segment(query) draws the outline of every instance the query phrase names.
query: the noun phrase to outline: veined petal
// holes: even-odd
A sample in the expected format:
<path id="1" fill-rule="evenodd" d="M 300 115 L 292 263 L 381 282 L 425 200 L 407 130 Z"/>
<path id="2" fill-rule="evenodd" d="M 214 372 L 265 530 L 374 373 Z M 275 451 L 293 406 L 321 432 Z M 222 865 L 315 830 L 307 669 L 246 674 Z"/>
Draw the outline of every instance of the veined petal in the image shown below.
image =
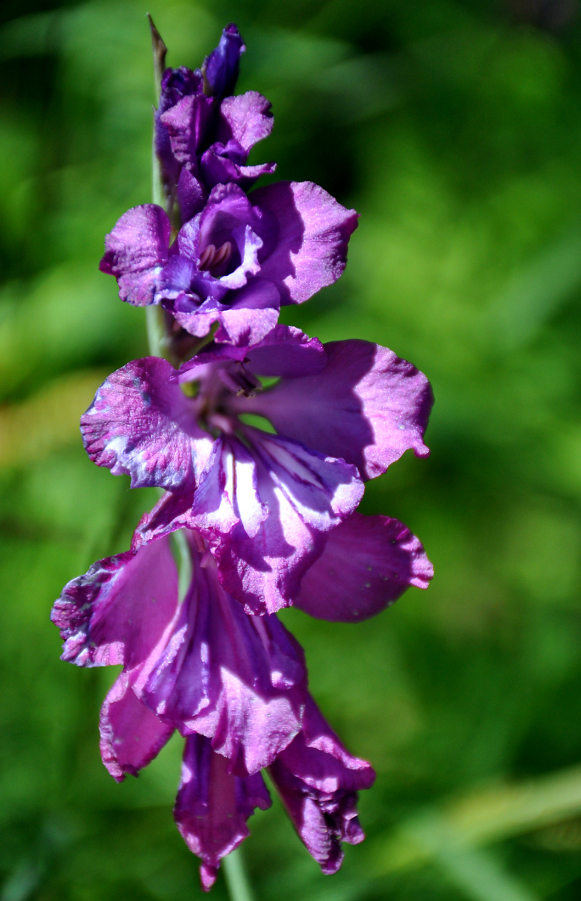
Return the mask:
<path id="1" fill-rule="evenodd" d="M 174 815 L 178 828 L 190 850 L 203 860 L 200 872 L 203 889 L 209 891 L 215 880 L 221 859 L 239 845 L 249 833 L 246 820 L 257 809 L 266 810 L 271 804 L 268 791 L 260 774 L 242 777 L 232 775 L 228 770 L 228 760 L 213 752 L 208 740 L 199 736 L 191 736 L 186 741 L 180 786 L 174 810 Z"/>
<path id="2" fill-rule="evenodd" d="M 357 791 L 371 786 L 376 776 L 367 762 L 349 754 L 325 721 L 311 698 L 305 712 L 303 731 L 269 768 L 269 772 L 298 833 L 309 852 L 320 865 L 323 873 L 332 874 L 340 868 L 343 858 L 341 842 L 356 844 L 363 840 L 364 835 L 357 818 Z"/>
<path id="3" fill-rule="evenodd" d="M 228 591 L 243 603 L 247 611 L 254 614 L 271 613 L 289 604 L 298 589 L 300 577 L 321 548 L 321 535 L 336 526 L 355 509 L 361 497 L 363 488 L 355 468 L 341 460 L 323 457 L 293 442 L 246 427 L 245 435 L 256 463 L 256 496 L 268 514 L 253 534 L 249 535 L 240 521 L 222 538 L 215 537 L 212 550 L 220 564 L 220 577 Z"/>
<path id="4" fill-rule="evenodd" d="M 98 390 L 93 402 L 81 419 L 81 430 L 87 453 L 96 465 L 108 467 L 114 475 L 130 474 L 132 487 L 154 486 L 170 490 L 187 490 L 193 488 L 197 466 L 204 464 L 212 445 L 212 440 L 197 424 L 192 400 L 184 396 L 178 385 L 169 380 L 175 371 L 167 361 L 156 357 L 148 357 L 128 364 L 111 375 Z"/>
<path id="5" fill-rule="evenodd" d="M 323 371 L 312 376 L 283 380 L 248 402 L 248 410 L 267 417 L 278 431 L 326 454 L 339 455 L 356 465 L 365 478 L 372 478 L 382 473 L 408 449 L 413 449 L 417 456 L 425 456 L 430 452 L 422 440 L 434 398 L 427 378 L 411 364 L 399 358 L 390 349 L 356 339 L 326 344 L 327 365 Z"/>
<path id="6" fill-rule="evenodd" d="M 151 204 L 146 204 L 130 209 L 120 218 L 111 233 L 106 236 L 105 242 L 106 252 L 101 261 L 100 266 L 101 271 L 115 276 L 118 282 L 120 300 L 141 306 L 153 303 L 159 274 L 168 257 L 171 226 L 165 211 L 161 207 Z"/>
<path id="7" fill-rule="evenodd" d="M 144 545 L 137 550 L 106 558 L 92 565 L 86 573 L 68 583 L 53 607 L 51 620 L 59 629 L 64 642 L 62 659 L 80 666 L 103 666 L 123 663 L 129 670 L 142 663 L 155 646 L 171 621 L 177 606 L 177 571 L 166 539 Z"/>
<path id="8" fill-rule="evenodd" d="M 242 775 L 255 772 L 271 763 L 279 752 L 289 744 L 300 730 L 305 697 L 306 673 L 302 649 L 275 617 L 249 617 L 244 613 L 240 604 L 227 595 L 218 580 L 213 561 L 195 550 L 196 535 L 190 534 L 194 570 L 190 588 L 164 646 L 158 646 L 156 659 L 141 670 L 133 685 L 135 693 L 162 719 L 186 735 L 193 732 L 209 737 L 213 750 L 228 758 L 228 770 Z"/>
<path id="9" fill-rule="evenodd" d="M 197 527 L 226 534 L 239 523 L 250 538 L 256 536 L 261 524 L 268 515 L 268 508 L 258 497 L 256 463 L 254 456 L 238 439 L 222 437 L 215 442 L 205 470 L 200 476 L 198 489 L 195 494 L 192 512 L 193 516 L 192 521 Z"/>
<path id="10" fill-rule="evenodd" d="M 164 746 L 174 731 L 173 727 L 161 721 L 136 697 L 131 688 L 128 672 L 123 672 L 118 678 L 106 697 L 101 710 L 100 721 L 100 747 L 103 763 L 112 777 L 117 781 L 122 781 L 127 774 L 137 775 L 140 769 L 148 765 Z"/>
<path id="11" fill-rule="evenodd" d="M 269 241 L 266 245 L 261 277 L 279 284 L 283 292 L 283 303 L 302 303 L 322 288 L 335 282 L 341 275 L 345 266 L 348 241 L 357 224 L 357 213 L 344 207 L 322 188 L 311 182 L 280 182 L 254 191 L 250 196 L 251 202 L 270 217 Z"/>
<path id="12" fill-rule="evenodd" d="M 375 615 L 391 604 L 411 585 L 426 589 L 433 574 L 433 568 L 419 540 L 398 520 L 382 516 L 367 516 L 355 513 L 327 535 L 324 549 L 304 575 L 294 605 L 315 617 L 333 621 L 357 622 Z"/>

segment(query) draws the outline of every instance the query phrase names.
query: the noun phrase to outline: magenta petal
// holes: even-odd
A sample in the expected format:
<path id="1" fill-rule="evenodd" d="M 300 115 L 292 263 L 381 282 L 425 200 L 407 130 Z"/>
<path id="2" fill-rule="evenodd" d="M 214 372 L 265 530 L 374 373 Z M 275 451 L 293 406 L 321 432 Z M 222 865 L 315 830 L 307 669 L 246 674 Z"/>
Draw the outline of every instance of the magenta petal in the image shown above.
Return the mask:
<path id="1" fill-rule="evenodd" d="M 408 449 L 413 449 L 417 457 L 429 454 L 423 438 L 433 400 L 430 384 L 425 376 L 409 363 L 399 358 L 389 349 L 360 340 L 349 340 L 326 344 L 327 364 L 323 371 L 315 375 L 281 381 L 271 389 L 258 396 L 248 405 L 251 410 L 267 417 L 278 431 L 326 454 L 339 455 L 356 465 L 365 478 L 372 478 L 382 473 Z"/>
<path id="2" fill-rule="evenodd" d="M 212 511 L 217 503 L 219 482 L 214 478 L 213 504 L 204 501 L 194 508 L 193 524 L 216 532 L 212 550 L 220 565 L 220 576 L 226 589 L 243 604 L 248 612 L 256 614 L 271 613 L 291 603 L 303 573 L 320 549 L 320 534 L 332 529 L 355 509 L 361 498 L 363 488 L 355 468 L 341 460 L 323 457 L 295 443 L 247 427 L 244 434 L 252 455 L 235 438 L 224 442 L 219 459 L 221 472 L 233 471 L 235 458 L 254 460 L 253 493 L 245 492 L 252 504 L 261 503 L 262 518 L 253 516 L 250 533 L 242 522 L 232 524 L 234 517 L 224 518 L 224 527 Z M 237 510 L 244 508 L 243 495 L 239 494 Z"/>
<path id="3" fill-rule="evenodd" d="M 190 850 L 203 860 L 200 872 L 203 889 L 207 891 L 214 884 L 221 859 L 239 845 L 249 834 L 247 819 L 257 809 L 265 810 L 272 804 L 261 774 L 242 777 L 231 775 L 228 770 L 228 761 L 212 751 L 208 740 L 198 736 L 192 736 L 186 740 L 180 785 L 174 809 L 174 815 L 178 828 Z"/>
<path id="4" fill-rule="evenodd" d="M 322 288 L 335 282 L 341 275 L 345 266 L 348 241 L 357 224 L 357 213 L 353 210 L 347 210 L 322 188 L 312 182 L 280 182 L 257 190 L 251 194 L 252 203 L 272 217 L 272 227 L 277 230 L 262 266 L 261 276 L 285 287 L 284 303 L 302 303 Z"/>
<path id="5" fill-rule="evenodd" d="M 177 571 L 166 539 L 97 562 L 83 575 L 68 583 L 53 607 L 51 620 L 59 629 L 64 642 L 62 659 L 80 666 L 101 666 L 121 664 L 130 669 L 142 663 L 151 651 L 172 619 L 177 605 Z"/>
<path id="6" fill-rule="evenodd" d="M 120 218 L 111 233 L 106 236 L 105 242 L 106 252 L 101 261 L 100 266 L 101 271 L 116 276 L 119 287 L 119 295 L 121 299 L 135 305 L 143 306 L 154 302 L 157 280 L 163 266 L 167 260 L 171 230 L 169 219 L 161 207 L 151 204 L 145 204 L 131 209 Z"/>
<path id="7" fill-rule="evenodd" d="M 185 397 L 178 385 L 169 380 L 175 371 L 167 361 L 156 357 L 149 357 L 128 364 L 111 375 L 98 390 L 92 405 L 81 418 L 81 430 L 87 454 L 97 465 L 109 468 L 114 475 L 130 474 L 132 487 L 154 486 L 171 490 L 192 488 L 194 483 L 196 459 L 205 459 L 211 448 L 211 439 L 197 426 L 195 409 L 191 399 Z"/>
<path id="8" fill-rule="evenodd" d="M 327 535 L 324 549 L 302 578 L 301 588 L 293 604 L 312 616 L 333 621 L 357 622 L 375 615 L 395 601 L 411 585 L 426 589 L 433 574 L 433 568 L 419 540 L 398 520 L 382 516 L 366 516 L 355 513 Z"/>
<path id="9" fill-rule="evenodd" d="M 210 738 L 212 748 L 228 759 L 228 769 L 242 775 L 255 772 L 271 763 L 279 752 L 288 745 L 300 730 L 304 703 L 306 672 L 302 650 L 275 617 L 249 617 L 243 611 L 241 605 L 226 594 L 219 582 L 211 559 L 203 556 L 192 547 L 193 575 L 190 588 L 164 644 L 158 646 L 156 659 L 150 658 L 151 665 L 142 669 L 134 685 L 134 690 L 158 716 L 186 735 L 194 732 Z"/>
<path id="10" fill-rule="evenodd" d="M 227 97 L 221 102 L 220 112 L 225 124 L 218 132 L 219 139 L 225 143 L 231 138 L 238 142 L 241 148 L 248 154 L 255 144 L 269 135 L 272 129 L 274 120 L 270 111 L 271 105 L 267 99 L 255 91 L 250 91 L 245 94 Z"/>
<path id="11" fill-rule="evenodd" d="M 207 367 L 208 363 L 221 363 L 226 367 L 236 363 L 244 363 L 244 368 L 257 375 L 267 377 L 297 377 L 304 374 L 312 374 L 324 368 L 326 364 L 326 356 L 322 343 L 316 338 L 310 338 L 297 328 L 278 324 L 260 341 L 251 345 L 243 343 L 239 345 L 216 343 L 205 348 L 180 367 L 178 378 L 179 383 L 212 377 Z M 241 414 L 247 411 L 247 396 L 230 398 L 230 403 L 237 413 Z"/>
<path id="12" fill-rule="evenodd" d="M 371 787 L 375 777 L 374 771 L 368 763 L 349 754 L 325 721 L 312 700 L 306 707 L 304 729 L 268 770 L 300 837 L 309 852 L 320 865 L 323 873 L 332 874 L 338 870 L 343 860 L 341 842 L 356 844 L 363 840 L 364 835 L 357 818 L 357 791 Z"/>
<path id="13" fill-rule="evenodd" d="M 129 676 L 125 671 L 118 678 L 106 697 L 101 710 L 100 721 L 100 748 L 103 762 L 112 777 L 121 782 L 127 774 L 135 775 L 153 759 L 165 745 L 174 731 L 173 727 L 159 720 L 135 695 L 131 689 Z"/>

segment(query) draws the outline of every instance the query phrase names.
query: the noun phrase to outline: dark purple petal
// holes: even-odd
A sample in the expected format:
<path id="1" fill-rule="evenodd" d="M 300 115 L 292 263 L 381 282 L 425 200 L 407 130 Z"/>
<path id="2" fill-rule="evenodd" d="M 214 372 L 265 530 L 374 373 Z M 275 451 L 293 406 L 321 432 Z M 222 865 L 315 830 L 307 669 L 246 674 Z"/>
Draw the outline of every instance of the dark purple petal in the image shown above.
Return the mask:
<path id="1" fill-rule="evenodd" d="M 300 837 L 309 852 L 320 865 L 323 873 L 332 874 L 338 870 L 343 860 L 341 842 L 356 844 L 363 840 L 364 835 L 357 818 L 357 791 L 371 786 L 376 776 L 368 763 L 349 754 L 323 718 L 311 699 L 305 711 L 303 731 L 277 759 L 268 770 Z"/>
<path id="2" fill-rule="evenodd" d="M 249 613 L 272 613 L 291 602 L 303 572 L 320 549 L 320 534 L 333 528 L 356 508 L 362 494 L 362 485 L 354 468 L 341 460 L 321 457 L 298 444 L 246 427 L 245 433 L 256 467 L 252 490 L 266 515 L 262 522 L 257 515 L 252 520 L 252 532 L 248 533 L 240 520 L 232 526 L 232 518 L 226 520 L 223 529 L 216 513 L 220 473 L 235 472 L 238 456 L 246 463 L 248 451 L 235 439 L 224 441 L 205 477 L 213 479 L 214 493 L 202 502 L 194 502 L 192 523 L 216 532 L 213 551 L 220 565 L 220 576 L 226 589 L 243 603 Z M 239 494 L 234 513 L 243 506 L 243 493 Z"/>
<path id="3" fill-rule="evenodd" d="M 140 769 L 148 765 L 164 746 L 174 731 L 173 727 L 161 721 L 136 697 L 131 688 L 128 674 L 124 672 L 118 678 L 109 692 L 102 706 L 100 718 L 100 748 L 103 762 L 112 777 L 120 782 L 128 774 L 137 775 Z"/>
<path id="4" fill-rule="evenodd" d="M 203 889 L 209 891 L 215 880 L 221 859 L 239 845 L 248 835 L 247 818 L 257 809 L 266 810 L 271 804 L 270 797 L 260 773 L 244 777 L 231 775 L 225 758 L 213 752 L 208 740 L 199 736 L 191 736 L 186 741 L 180 786 L 174 809 L 174 815 L 178 828 L 190 850 L 203 860 L 200 872 Z"/>
<path id="5" fill-rule="evenodd" d="M 54 605 L 50 619 L 59 629 L 64 642 L 62 659 L 80 666 L 100 666 L 123 664 L 130 670 L 143 662 L 154 647 L 174 615 L 177 605 L 177 572 L 167 541 L 160 541 L 97 562 L 83 575 L 69 582 Z"/>
<path id="6" fill-rule="evenodd" d="M 209 55 L 204 62 L 203 71 L 206 84 L 206 91 L 209 95 L 220 98 L 233 93 L 239 71 L 240 56 L 246 49 L 236 25 L 230 24 L 224 29 L 218 45 Z"/>
<path id="7" fill-rule="evenodd" d="M 433 574 L 433 568 L 419 540 L 398 520 L 382 516 L 366 516 L 355 513 L 327 535 L 324 549 L 304 575 L 294 605 L 315 617 L 333 621 L 357 622 L 375 615 L 395 601 L 411 585 L 426 589 Z"/>
<path id="8" fill-rule="evenodd" d="M 218 131 L 219 140 L 225 143 L 230 140 L 235 140 L 247 156 L 256 143 L 269 136 L 273 126 L 273 119 L 270 102 L 256 91 L 250 91 L 241 95 L 226 97 L 222 102 L 220 109 L 222 124 Z"/>
<path id="9" fill-rule="evenodd" d="M 106 236 L 105 242 L 106 252 L 101 261 L 100 266 L 101 271 L 115 276 L 118 282 L 120 299 L 141 306 L 153 303 L 159 273 L 167 260 L 171 230 L 169 219 L 161 207 L 151 204 L 145 204 L 131 209 L 120 218 L 111 233 Z"/>
<path id="10" fill-rule="evenodd" d="M 356 465 L 365 478 L 372 478 L 382 473 L 408 449 L 413 449 L 417 457 L 429 454 L 423 438 L 433 400 L 430 384 L 425 376 L 409 363 L 399 358 L 389 349 L 360 340 L 326 343 L 327 365 L 324 371 L 315 375 L 281 381 L 270 390 L 248 401 L 248 409 L 269 419 L 278 431 L 324 453 L 341 456 Z"/>
<path id="11" fill-rule="evenodd" d="M 203 92 L 203 78 L 200 70 L 192 70 L 184 66 L 175 69 L 169 68 L 165 69 L 162 77 L 159 107 L 159 112 L 163 113 L 171 107 L 175 106 L 184 96 L 200 94 Z"/>
<path id="12" fill-rule="evenodd" d="M 98 390 L 92 405 L 81 418 L 81 430 L 87 453 L 97 465 L 108 467 L 114 475 L 130 474 L 132 487 L 155 486 L 171 490 L 185 490 L 193 488 L 197 458 L 204 461 L 211 449 L 212 439 L 197 426 L 194 400 L 185 397 L 178 386 L 169 380 L 174 371 L 169 363 L 161 358 L 149 357 L 128 364 L 111 375 Z"/>
<path id="13" fill-rule="evenodd" d="M 220 584 L 211 558 L 198 552 L 192 547 L 193 575 L 189 590 L 165 644 L 158 646 L 156 659 L 150 658 L 150 665 L 142 669 L 134 683 L 134 690 L 160 718 L 186 735 L 194 732 L 210 738 L 212 749 L 228 758 L 228 770 L 243 775 L 258 771 L 272 762 L 280 751 L 288 745 L 300 730 L 305 697 L 306 673 L 302 649 L 275 617 L 249 617 L 243 611 L 241 605 L 227 595 Z M 191 542 L 200 541 L 192 533 Z"/>
<path id="14" fill-rule="evenodd" d="M 270 218 L 269 231 L 270 240 L 265 246 L 261 277 L 273 281 L 284 291 L 282 303 L 302 303 L 322 288 L 335 282 L 341 275 L 345 266 L 348 241 L 357 224 L 357 213 L 353 210 L 347 210 L 322 188 L 311 182 L 281 182 L 257 190 L 251 194 L 251 202 Z"/>

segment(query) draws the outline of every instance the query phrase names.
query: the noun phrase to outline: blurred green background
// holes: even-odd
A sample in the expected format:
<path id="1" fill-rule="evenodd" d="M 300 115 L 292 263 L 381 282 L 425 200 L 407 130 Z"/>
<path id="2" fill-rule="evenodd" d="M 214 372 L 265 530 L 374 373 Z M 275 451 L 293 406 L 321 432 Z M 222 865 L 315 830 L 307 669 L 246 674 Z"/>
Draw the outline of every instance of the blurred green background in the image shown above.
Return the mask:
<path id="1" fill-rule="evenodd" d="M 364 510 L 399 516 L 421 537 L 437 569 L 429 592 L 411 591 L 381 618 L 355 626 L 325 624 L 289 610 L 283 618 L 307 648 L 313 694 L 352 751 L 373 761 L 379 778 L 359 803 L 368 841 L 348 853 L 340 875 L 322 878 L 280 808 L 254 816 L 244 855 L 258 901 L 302 897 L 311 901 L 462 901 L 572 901 L 581 897 L 581 668 L 578 607 L 581 426 L 578 414 L 581 269 L 581 30 L 577 4 L 571 1 L 347 0 L 270 2 L 97 0 L 87 3 L 4 0 L 0 17 L 0 179 L 2 282 L 0 297 L 1 656 L 0 901 L 176 901 L 200 897 L 196 862 L 184 846 L 170 815 L 179 773 L 180 742 L 173 742 L 140 778 L 117 786 L 99 763 L 96 718 L 112 672 L 79 670 L 59 661 L 60 642 L 47 617 L 61 586 L 95 559 L 126 548 L 133 524 L 153 498 L 89 463 L 80 444 L 78 418 L 107 372 L 146 352 L 143 312 L 118 302 L 114 280 L 97 272 L 104 236 L 125 209 L 150 198 L 151 58 L 145 12 L 150 10 L 170 49 L 169 64 L 196 66 L 216 43 L 223 24 L 236 20 L 247 43 L 238 90 L 257 89 L 273 100 L 276 128 L 252 159 L 277 159 L 279 178 L 315 180 L 362 214 L 341 282 L 284 317 L 323 339 L 361 337 L 385 343 L 430 375 L 437 400 L 427 438 L 433 453 L 427 461 L 407 456 L 367 489 Z M 221 879 L 211 897 L 226 899 Z"/>

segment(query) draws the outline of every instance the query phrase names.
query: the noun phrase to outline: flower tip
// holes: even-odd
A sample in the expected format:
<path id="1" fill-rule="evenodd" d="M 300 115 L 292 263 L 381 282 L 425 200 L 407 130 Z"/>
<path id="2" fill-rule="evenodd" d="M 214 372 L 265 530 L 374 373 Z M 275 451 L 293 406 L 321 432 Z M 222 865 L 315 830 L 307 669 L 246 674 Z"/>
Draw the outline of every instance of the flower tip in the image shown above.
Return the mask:
<path id="1" fill-rule="evenodd" d="M 208 893 L 216 881 L 218 871 L 218 867 L 202 863 L 200 866 L 200 879 L 203 891 Z"/>

